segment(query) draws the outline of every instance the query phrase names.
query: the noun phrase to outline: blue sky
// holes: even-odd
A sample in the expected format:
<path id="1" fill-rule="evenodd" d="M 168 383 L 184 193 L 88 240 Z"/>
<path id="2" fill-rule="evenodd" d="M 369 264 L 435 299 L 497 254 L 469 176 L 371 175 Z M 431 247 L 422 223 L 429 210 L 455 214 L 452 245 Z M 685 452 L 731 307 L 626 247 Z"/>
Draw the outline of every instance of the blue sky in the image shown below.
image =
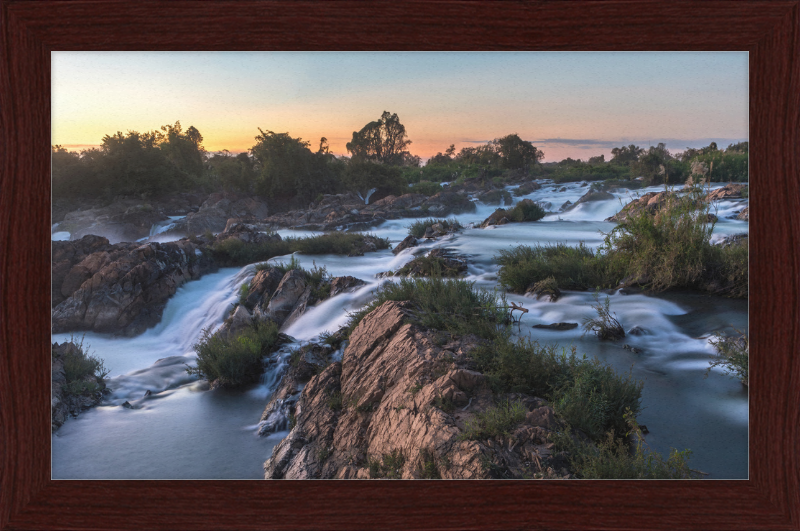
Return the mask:
<path id="1" fill-rule="evenodd" d="M 77 148 L 99 144 L 104 135 L 127 130 L 148 131 L 176 121 L 197 127 L 204 136 L 207 150 L 245 151 L 252 146 L 259 127 L 309 140 L 315 147 L 324 135 L 335 153 L 343 155 L 352 133 L 387 110 L 398 114 L 412 142 L 410 151 L 426 158 L 454 144 L 458 148 L 515 132 L 544 151 L 546 161 L 609 154 L 611 147 L 633 143 L 645 146 L 664 140 L 673 151 L 717 142 L 720 146 L 748 138 L 748 57 L 746 52 L 588 52 L 333 53 L 259 52 L 54 52 L 52 57 L 53 143 Z"/>

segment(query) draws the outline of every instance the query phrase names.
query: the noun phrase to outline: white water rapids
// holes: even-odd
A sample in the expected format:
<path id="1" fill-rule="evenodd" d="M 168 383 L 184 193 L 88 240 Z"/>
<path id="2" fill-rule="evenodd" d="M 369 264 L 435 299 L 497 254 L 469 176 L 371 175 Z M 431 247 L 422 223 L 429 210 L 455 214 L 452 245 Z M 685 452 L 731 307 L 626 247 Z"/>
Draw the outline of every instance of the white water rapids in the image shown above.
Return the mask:
<path id="1" fill-rule="evenodd" d="M 194 363 L 193 346 L 204 328 L 220 326 L 237 297 L 240 285 L 251 280 L 255 271 L 251 264 L 243 268 L 227 268 L 183 285 L 167 304 L 161 323 L 134 339 L 86 332 L 84 341 L 112 372 L 107 383 L 111 391 L 101 404 L 68 421 L 52 436 L 52 478 L 60 479 L 262 479 L 262 465 L 286 431 L 263 437 L 257 435 L 259 418 L 286 365 L 290 345 L 268 359 L 262 383 L 240 391 L 208 391 L 206 383 L 186 374 L 185 365 Z M 748 389 L 715 369 L 703 379 L 713 349 L 706 339 L 712 331 L 748 328 L 747 302 L 689 293 L 610 295 L 611 309 L 626 330 L 639 325 L 647 334 L 627 336 L 620 342 L 602 342 L 579 328 L 567 331 L 536 330 L 532 325 L 559 322 L 582 323 L 583 318 L 594 316 L 592 292 L 567 292 L 555 303 L 509 294 L 508 299 L 528 308 L 516 333 L 546 343 L 557 343 L 602 360 L 645 381 L 639 423 L 648 426 L 647 444 L 666 455 L 671 447 L 692 450 L 690 465 L 716 479 L 744 479 L 748 477 Z M 582 204 L 570 212 L 549 215 L 539 222 L 510 224 L 486 229 L 471 228 L 436 241 L 420 241 L 422 248 L 446 247 L 470 258 L 467 279 L 486 289 L 499 289 L 494 254 L 517 245 L 560 242 L 575 245 L 582 241 L 595 249 L 615 223 L 601 221 L 619 211 L 634 195 L 661 190 L 657 187 L 635 191 L 621 190 L 614 193 L 616 199 Z M 284 331 L 302 344 L 327 331 L 334 331 L 346 322 L 348 314 L 366 303 L 383 280 L 374 279 L 377 273 L 400 268 L 420 249 L 409 249 L 396 256 L 386 250 L 358 257 L 294 255 L 304 267 L 325 266 L 332 276 L 351 275 L 368 282 L 362 289 L 324 301 Z M 548 184 L 525 197 L 550 204 L 554 212 L 567 200 L 574 202 L 589 189 L 579 183 L 560 185 Z M 726 218 L 747 205 L 746 199 L 718 202 L 715 237 L 749 231 L 747 222 Z M 412 219 L 387 221 L 371 232 L 396 244 L 405 237 Z M 477 212 L 455 216 L 464 226 L 479 225 L 496 207 L 477 204 Z M 281 229 L 281 236 L 302 236 L 310 234 Z M 56 334 L 51 341 L 64 342 L 71 334 Z M 57 231 L 52 239 L 68 239 L 69 235 Z M 640 354 L 621 348 L 624 343 L 640 350 Z M 157 227 L 152 236 L 164 238 Z M 126 401 L 136 409 L 121 406 Z"/>

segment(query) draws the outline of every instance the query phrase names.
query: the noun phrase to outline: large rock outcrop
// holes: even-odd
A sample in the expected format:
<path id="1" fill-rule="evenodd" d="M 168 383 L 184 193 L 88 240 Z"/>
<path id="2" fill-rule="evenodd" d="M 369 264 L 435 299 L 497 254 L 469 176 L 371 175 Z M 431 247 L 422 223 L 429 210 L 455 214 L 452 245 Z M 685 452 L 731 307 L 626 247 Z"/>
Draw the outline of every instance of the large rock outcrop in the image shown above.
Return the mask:
<path id="1" fill-rule="evenodd" d="M 87 235 L 80 242 L 52 242 L 53 270 L 52 309 L 52 329 L 53 333 L 82 330 L 130 334 L 137 334 L 159 322 L 166 302 L 185 281 L 198 278 L 213 266 L 198 246 L 188 240 L 166 243 L 124 243 L 109 245 L 107 239 Z"/>
<path id="2" fill-rule="evenodd" d="M 606 219 L 605 221 L 611 221 L 620 223 L 629 219 L 637 216 L 643 212 L 653 215 L 661 209 L 671 201 L 677 200 L 677 195 L 673 192 L 663 191 L 661 192 L 649 192 L 625 205 L 617 214 Z"/>
<path id="3" fill-rule="evenodd" d="M 208 231 L 215 233 L 223 232 L 230 218 L 239 218 L 257 220 L 267 217 L 269 213 L 266 203 L 250 197 L 242 197 L 220 193 L 214 193 L 202 204 L 197 212 L 190 213 L 183 219 L 176 222 L 170 232 L 194 235 L 201 235 Z"/>
<path id="4" fill-rule="evenodd" d="M 282 395 L 264 413 L 272 425 L 278 425 L 280 406 L 296 400 L 296 404 L 287 407 L 287 414 L 293 410 L 296 423 L 289 433 L 275 448 L 265 467 L 265 478 L 274 479 L 398 477 L 402 478 L 439 477 L 446 479 L 505 477 L 556 477 L 569 475 L 559 457 L 553 458 L 549 435 L 556 422 L 550 409 L 539 399 L 523 395 L 492 395 L 486 375 L 468 369 L 468 354 L 475 344 L 476 338 L 457 338 L 443 344 L 435 333 L 404 322 L 407 310 L 405 303 L 386 302 L 365 317 L 354 331 L 341 361 L 330 364 L 308 382 L 298 400 Z M 507 436 L 471 440 L 462 436 L 467 424 L 477 414 L 504 400 L 518 401 L 529 413 Z"/>
<path id="5" fill-rule="evenodd" d="M 712 191 L 705 196 L 704 201 L 709 202 L 725 199 L 740 199 L 744 190 L 749 186 L 745 184 L 729 183 L 723 187 Z"/>

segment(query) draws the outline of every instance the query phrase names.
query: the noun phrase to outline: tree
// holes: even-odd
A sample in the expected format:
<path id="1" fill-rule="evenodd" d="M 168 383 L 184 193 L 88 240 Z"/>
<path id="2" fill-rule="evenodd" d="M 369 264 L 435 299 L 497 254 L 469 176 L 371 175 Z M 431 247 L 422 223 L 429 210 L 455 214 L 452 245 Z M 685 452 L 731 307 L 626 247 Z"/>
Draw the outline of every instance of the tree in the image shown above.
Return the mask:
<path id="1" fill-rule="evenodd" d="M 412 141 L 407 140 L 405 127 L 401 124 L 397 115 L 384 111 L 379 120 L 368 123 L 359 132 L 353 132 L 352 141 L 346 144 L 346 149 L 351 154 L 353 159 L 392 165 L 401 165 L 407 152 L 406 148 Z"/>
<path id="2" fill-rule="evenodd" d="M 611 149 L 612 157 L 611 163 L 630 165 L 638 160 L 640 156 L 646 151 L 642 148 L 631 144 L 632 145 L 615 148 Z"/>
<path id="3" fill-rule="evenodd" d="M 291 136 L 287 133 L 275 133 L 271 131 L 264 131 L 259 128 L 260 134 L 254 138 L 258 141 L 250 150 L 261 170 L 256 187 L 258 194 L 272 198 L 292 199 L 296 197 L 304 201 L 313 200 L 318 194 L 332 192 L 336 185 L 337 176 L 329 162 L 333 156 L 324 152 L 312 153 L 308 148 L 309 142 Z"/>
<path id="4" fill-rule="evenodd" d="M 399 194 L 403 192 L 404 184 L 399 167 L 360 160 L 351 160 L 343 174 L 342 181 L 346 189 L 354 191 L 368 204 L 370 197 L 375 193 L 382 197 L 391 194 Z"/>
<path id="5" fill-rule="evenodd" d="M 493 141 L 497 152 L 500 156 L 502 166 L 506 169 L 521 169 L 528 171 L 532 165 L 536 164 L 544 157 L 544 153 L 533 146 L 531 142 L 522 140 L 517 134 L 511 134 Z"/>
<path id="6" fill-rule="evenodd" d="M 602 154 L 594 157 L 590 157 L 588 161 L 588 164 L 601 164 L 605 162 L 604 154 Z"/>

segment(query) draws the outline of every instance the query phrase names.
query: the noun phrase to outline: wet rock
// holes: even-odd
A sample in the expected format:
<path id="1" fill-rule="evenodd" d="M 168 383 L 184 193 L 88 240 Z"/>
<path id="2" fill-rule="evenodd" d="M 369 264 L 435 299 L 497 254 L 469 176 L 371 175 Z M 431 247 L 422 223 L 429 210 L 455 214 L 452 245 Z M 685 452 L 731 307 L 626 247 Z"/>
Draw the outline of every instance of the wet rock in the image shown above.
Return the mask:
<path id="1" fill-rule="evenodd" d="M 237 335 L 242 331 L 252 326 L 252 314 L 246 309 L 244 305 L 238 305 L 232 316 L 230 318 L 230 324 L 228 330 L 228 334 L 232 337 Z"/>
<path id="2" fill-rule="evenodd" d="M 66 331 L 87 330 L 135 335 L 159 322 L 166 302 L 185 281 L 198 278 L 214 266 L 198 246 L 187 240 L 177 242 L 140 244 L 126 243 L 116 244 L 85 257 L 78 251 L 71 255 L 68 248 L 63 254 L 60 247 L 73 242 L 53 242 L 53 260 L 59 259 L 58 271 L 69 269 L 73 276 L 65 275 L 59 290 L 63 298 L 52 310 L 52 332 L 57 333 Z M 85 278 L 79 287 L 70 293 L 80 280 Z"/>
<path id="3" fill-rule="evenodd" d="M 736 219 L 747 221 L 749 221 L 749 205 L 743 209 L 736 217 Z"/>
<path id="4" fill-rule="evenodd" d="M 414 247 L 417 245 L 417 240 L 413 235 L 409 235 L 392 250 L 393 254 L 397 254 L 406 249 Z"/>
<path id="5" fill-rule="evenodd" d="M 466 257 L 454 254 L 451 250 L 442 248 L 432 249 L 425 257 L 417 257 L 395 272 L 394 275 L 416 277 L 427 277 L 438 275 L 449 277 L 459 276 L 467 271 L 468 267 Z"/>
<path id="6" fill-rule="evenodd" d="M 560 211 L 564 211 L 568 209 L 572 204 L 572 202 L 568 200 L 560 206 Z"/>
<path id="7" fill-rule="evenodd" d="M 725 237 L 716 244 L 720 246 L 725 247 L 735 245 L 748 245 L 749 235 L 748 233 L 739 233 L 741 234 L 736 234 Z"/>
<path id="8" fill-rule="evenodd" d="M 245 305 L 250 308 L 254 308 L 258 305 L 268 305 L 269 301 L 283 278 L 284 273 L 273 267 L 268 267 L 257 272 L 250 284 L 247 296 L 246 295 Z"/>
<path id="9" fill-rule="evenodd" d="M 556 330 L 560 331 L 573 329 L 578 327 L 578 323 L 558 322 L 560 323 L 542 324 L 538 324 L 531 326 L 534 328 L 545 329 Z"/>
<path id="10" fill-rule="evenodd" d="M 491 190 L 481 193 L 477 196 L 478 200 L 487 205 L 492 205 L 511 204 L 513 200 L 510 193 L 508 191 L 500 189 Z"/>
<path id="11" fill-rule="evenodd" d="M 638 354 L 642 352 L 640 349 L 630 346 L 632 345 L 624 344 L 622 348 L 626 350 L 628 350 L 635 354 Z"/>
<path id="12" fill-rule="evenodd" d="M 638 325 L 633 327 L 627 332 L 628 335 L 639 336 L 644 335 L 648 335 L 651 333 Z"/>
<path id="13" fill-rule="evenodd" d="M 575 202 L 564 209 L 565 211 L 574 209 L 579 204 L 587 202 L 602 201 L 612 199 L 616 199 L 614 195 L 608 192 L 604 191 L 600 191 L 590 190 Z"/>
<path id="14" fill-rule="evenodd" d="M 357 278 L 350 276 L 344 276 L 340 277 L 334 277 L 330 283 L 330 297 L 333 297 L 341 293 L 355 291 L 357 288 L 366 284 L 365 282 Z"/>
<path id="15" fill-rule="evenodd" d="M 729 183 L 723 187 L 712 191 L 705 196 L 704 201 L 709 202 L 725 199 L 736 199 L 742 197 L 742 192 L 747 188 L 746 184 Z"/>
<path id="16" fill-rule="evenodd" d="M 270 300 L 266 310 L 266 317 L 274 321 L 279 325 L 284 323 L 294 309 L 300 297 L 306 289 L 307 285 L 305 274 L 300 270 L 294 270 L 287 271 Z"/>
<path id="17" fill-rule="evenodd" d="M 622 222 L 643 212 L 654 215 L 670 201 L 677 201 L 677 195 L 672 192 L 666 191 L 661 192 L 650 192 L 632 201 L 616 214 L 606 219 L 605 221 Z"/>
<path id="18" fill-rule="evenodd" d="M 517 188 L 514 192 L 514 196 L 522 196 L 527 195 L 541 188 L 540 184 L 534 181 L 531 181 L 524 183 Z"/>

